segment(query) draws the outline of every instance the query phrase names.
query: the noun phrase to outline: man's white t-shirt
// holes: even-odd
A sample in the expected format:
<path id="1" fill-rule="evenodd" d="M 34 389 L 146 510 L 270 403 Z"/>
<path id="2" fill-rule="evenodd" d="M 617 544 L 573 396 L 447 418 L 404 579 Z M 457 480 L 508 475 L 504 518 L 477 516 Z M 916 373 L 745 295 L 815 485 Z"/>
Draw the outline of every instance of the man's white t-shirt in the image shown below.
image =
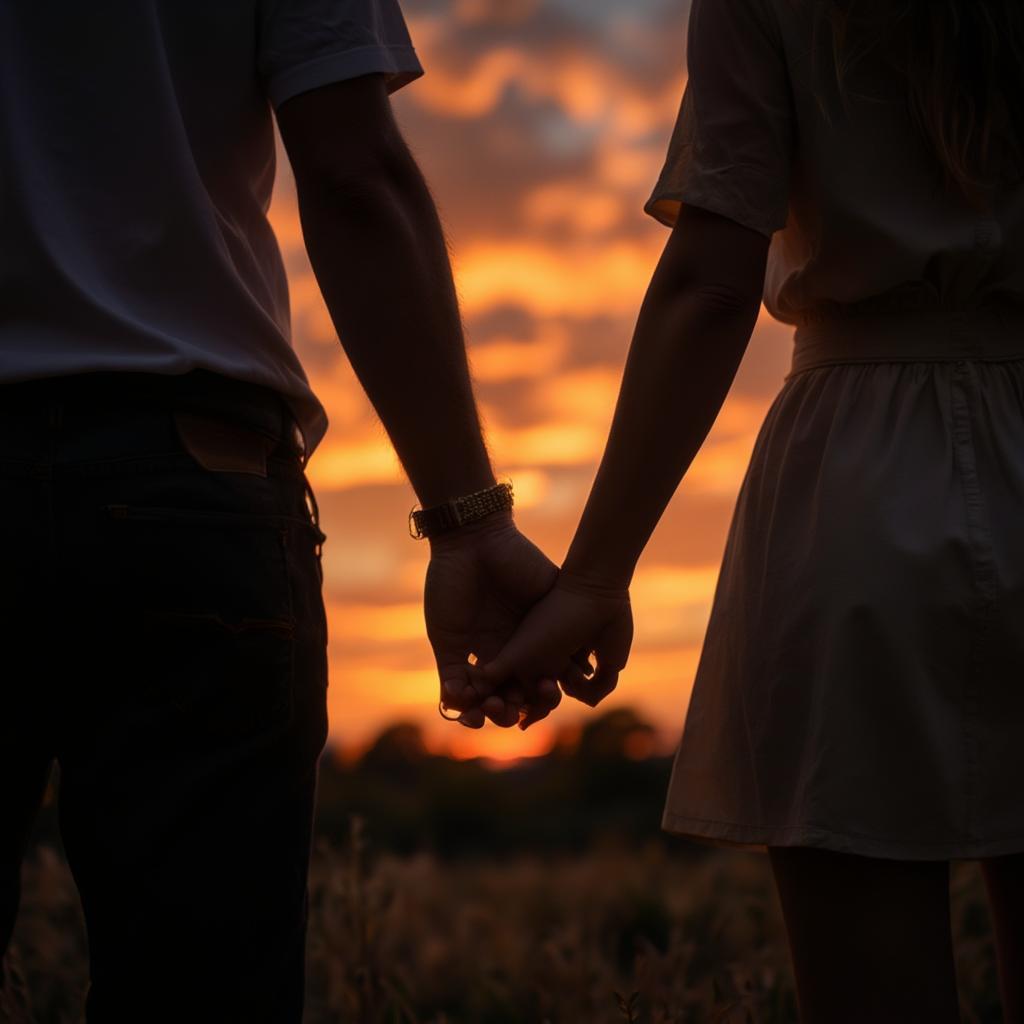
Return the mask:
<path id="1" fill-rule="evenodd" d="M 106 0 L 101 4 L 69 0 L 1 0 L 0 22 L 0 382 L 115 369 L 179 375 L 198 367 L 274 388 L 286 399 L 302 432 L 308 459 L 324 436 L 329 421 L 292 346 L 288 289 L 281 253 L 267 217 L 275 173 L 273 110 L 298 93 L 338 80 L 379 72 L 387 74 L 391 91 L 423 74 L 396 0 Z M 344 132 L 344 125 L 324 125 L 324 131 Z"/>

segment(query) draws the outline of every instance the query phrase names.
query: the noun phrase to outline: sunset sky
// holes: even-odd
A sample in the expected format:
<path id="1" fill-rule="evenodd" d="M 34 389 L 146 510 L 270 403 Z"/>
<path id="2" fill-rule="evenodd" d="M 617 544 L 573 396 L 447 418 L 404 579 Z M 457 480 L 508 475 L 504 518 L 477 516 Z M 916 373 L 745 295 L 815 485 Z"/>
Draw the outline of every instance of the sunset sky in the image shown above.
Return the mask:
<path id="1" fill-rule="evenodd" d="M 514 480 L 518 526 L 558 563 L 564 556 L 603 449 L 636 314 L 668 231 L 641 211 L 659 172 L 685 83 L 686 0 L 426 0 L 404 0 L 403 8 L 426 75 L 394 95 L 395 112 L 434 192 L 451 245 L 477 394 L 496 473 Z M 406 519 L 416 498 L 347 362 L 304 253 L 289 167 L 279 144 L 279 175 L 271 216 L 289 267 L 295 344 L 314 390 L 328 410 L 331 427 L 308 467 L 328 539 L 324 547 L 325 593 L 329 622 L 331 740 L 352 752 L 395 719 L 418 721 L 435 749 L 502 759 L 545 751 L 559 728 L 594 713 L 572 700 L 527 733 L 491 726 L 476 732 L 445 723 L 437 715 L 438 682 L 423 624 L 421 595 L 429 547 L 408 537 Z M 762 315 L 727 402 L 640 562 L 632 590 L 636 631 L 632 659 L 604 708 L 628 703 L 658 725 L 664 750 L 673 750 L 683 722 L 731 514 L 758 428 L 788 366 L 792 330 Z"/>

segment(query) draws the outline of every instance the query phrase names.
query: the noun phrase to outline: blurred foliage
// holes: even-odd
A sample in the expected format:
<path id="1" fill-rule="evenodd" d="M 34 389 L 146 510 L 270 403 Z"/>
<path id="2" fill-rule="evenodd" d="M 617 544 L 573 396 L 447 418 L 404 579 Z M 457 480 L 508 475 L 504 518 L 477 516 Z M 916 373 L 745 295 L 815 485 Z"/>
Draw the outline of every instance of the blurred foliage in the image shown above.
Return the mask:
<path id="1" fill-rule="evenodd" d="M 549 754 L 496 770 L 483 760 L 458 761 L 428 753 L 417 725 L 400 723 L 386 729 L 358 761 L 348 766 L 328 748 L 320 764 L 317 825 L 319 835 L 338 843 L 345 838 L 353 814 L 369 821 L 376 846 L 397 853 L 432 852 L 445 859 L 486 855 L 500 857 L 528 851 L 583 851 L 602 841 L 641 842 L 661 836 L 660 821 L 672 758 L 637 757 L 649 748 L 653 729 L 629 709 L 617 709 L 591 719 L 577 736 L 564 735 Z"/>
<path id="2" fill-rule="evenodd" d="M 358 762 L 347 767 L 326 752 L 319 796 L 319 832 L 311 867 L 306 1024 L 792 1024 L 797 1015 L 784 933 L 766 856 L 687 843 L 660 833 L 659 824 L 668 768 L 665 759 L 637 758 L 647 726 L 627 710 L 596 717 L 575 740 L 562 742 L 550 755 L 501 771 L 429 755 L 415 726 L 389 728 Z M 24 871 L 24 900 L 7 967 L 6 1003 L 0 995 L 0 1021 L 77 1024 L 87 979 L 86 941 L 79 903 L 53 822 L 55 788 L 51 788 Z M 988 912 L 978 866 L 955 862 L 951 890 L 963 1024 L 996 1024 L 1000 1019 Z"/>

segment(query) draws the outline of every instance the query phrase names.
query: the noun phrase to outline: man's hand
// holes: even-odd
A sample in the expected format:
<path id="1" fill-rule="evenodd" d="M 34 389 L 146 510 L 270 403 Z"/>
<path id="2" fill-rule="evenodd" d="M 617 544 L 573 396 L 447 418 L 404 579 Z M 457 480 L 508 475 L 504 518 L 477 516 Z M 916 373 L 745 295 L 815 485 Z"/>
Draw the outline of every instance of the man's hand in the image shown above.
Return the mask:
<path id="1" fill-rule="evenodd" d="M 621 671 L 627 663 L 633 638 L 633 623 L 628 589 L 606 586 L 596 581 L 563 571 L 545 597 L 532 608 L 508 642 L 496 657 L 480 666 L 484 688 L 528 687 L 535 680 L 559 679 L 566 694 L 594 708 L 615 689 Z M 580 651 L 593 651 L 597 669 L 590 675 L 581 668 Z"/>
<path id="2" fill-rule="evenodd" d="M 561 701 L 561 693 L 553 675 L 542 684 L 536 679 L 498 689 L 485 684 L 479 670 L 468 660 L 471 654 L 480 664 L 495 657 L 529 610 L 549 592 L 558 575 L 558 567 L 515 527 L 511 513 L 504 512 L 431 538 L 431 557 L 425 580 L 425 620 L 442 685 L 441 700 L 446 707 L 464 712 L 458 720 L 470 728 L 481 728 L 486 718 L 505 728 L 520 723 L 520 708 L 525 709 L 529 723 L 545 718 Z"/>

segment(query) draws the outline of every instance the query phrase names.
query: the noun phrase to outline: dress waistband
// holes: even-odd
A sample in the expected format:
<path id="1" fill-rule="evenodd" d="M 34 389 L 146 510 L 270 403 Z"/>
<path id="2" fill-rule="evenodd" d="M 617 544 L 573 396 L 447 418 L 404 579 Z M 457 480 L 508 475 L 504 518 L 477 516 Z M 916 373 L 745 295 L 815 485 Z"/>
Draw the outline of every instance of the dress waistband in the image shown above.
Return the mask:
<path id="1" fill-rule="evenodd" d="M 813 367 L 842 363 L 909 361 L 1001 360 L 1024 359 L 1024 309 L 1008 310 L 944 311 L 939 310 L 864 314 L 824 321 L 796 328 L 790 369 L 785 378 Z"/>

